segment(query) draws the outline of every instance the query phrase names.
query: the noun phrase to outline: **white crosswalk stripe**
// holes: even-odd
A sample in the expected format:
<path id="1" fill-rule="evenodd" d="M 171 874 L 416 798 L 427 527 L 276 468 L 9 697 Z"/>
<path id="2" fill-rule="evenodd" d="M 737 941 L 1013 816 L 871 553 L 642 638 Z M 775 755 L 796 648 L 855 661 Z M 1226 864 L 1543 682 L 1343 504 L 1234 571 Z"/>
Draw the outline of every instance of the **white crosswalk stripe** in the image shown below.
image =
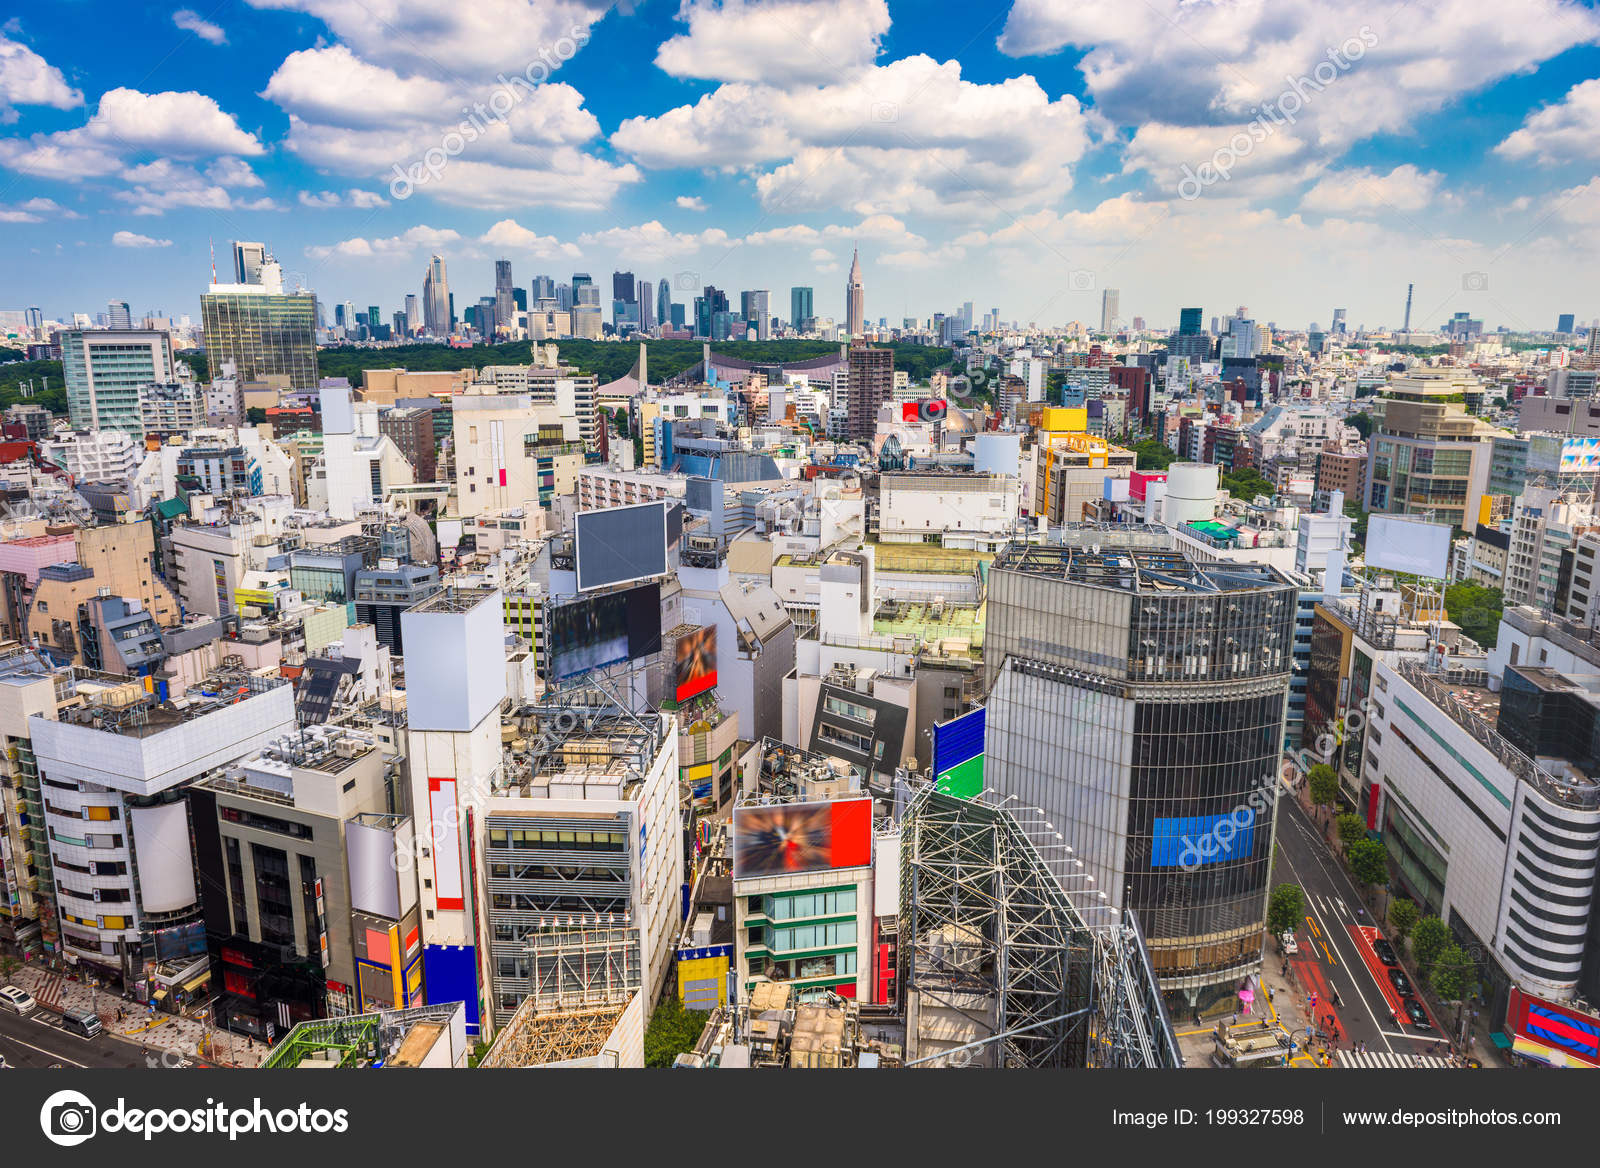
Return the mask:
<path id="1" fill-rule="evenodd" d="M 1451 1064 L 1448 1059 L 1437 1056 L 1418 1054 L 1408 1054 L 1386 1051 L 1366 1051 L 1362 1052 L 1338 1051 L 1340 1067 L 1370 1069 L 1449 1068 Z"/>

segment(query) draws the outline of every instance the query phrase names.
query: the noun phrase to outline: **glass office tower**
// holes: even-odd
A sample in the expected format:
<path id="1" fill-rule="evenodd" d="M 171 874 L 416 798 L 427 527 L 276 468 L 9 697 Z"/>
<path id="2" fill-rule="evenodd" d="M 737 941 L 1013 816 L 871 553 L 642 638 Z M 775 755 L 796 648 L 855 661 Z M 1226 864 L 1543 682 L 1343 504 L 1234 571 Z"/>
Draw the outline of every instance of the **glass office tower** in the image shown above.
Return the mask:
<path id="1" fill-rule="evenodd" d="M 1276 785 L 1291 668 L 1296 596 L 1293 584 L 1265 565 L 1197 562 L 1162 546 L 1163 528 L 1144 528 L 1123 534 L 1088 533 L 1106 541 L 1143 538 L 1148 547 L 1010 546 L 991 566 L 985 656 L 989 684 L 985 778 L 999 793 L 1042 809 L 1048 842 L 1060 831 L 1073 892 L 1106 892 L 1108 908 L 1135 910 L 1163 989 L 1196 996 L 1259 969 L 1272 852 Z"/>
<path id="2" fill-rule="evenodd" d="M 318 389 L 315 336 L 316 326 L 316 298 L 313 292 L 271 293 L 252 285 L 216 286 L 201 296 L 204 339 L 211 370 L 220 370 L 225 362 L 233 361 L 240 381 L 268 381 L 294 391 Z"/>

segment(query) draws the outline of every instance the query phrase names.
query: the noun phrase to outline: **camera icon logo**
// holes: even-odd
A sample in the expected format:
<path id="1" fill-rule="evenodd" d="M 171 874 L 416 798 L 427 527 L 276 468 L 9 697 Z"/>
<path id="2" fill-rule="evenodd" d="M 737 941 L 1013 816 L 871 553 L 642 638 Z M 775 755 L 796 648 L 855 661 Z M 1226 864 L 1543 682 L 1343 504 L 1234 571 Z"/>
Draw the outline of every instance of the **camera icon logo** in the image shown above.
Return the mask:
<path id="1" fill-rule="evenodd" d="M 684 270 L 675 274 L 674 281 L 674 286 L 677 290 L 684 291 L 698 290 L 701 286 L 700 275 L 696 272 Z"/>
<path id="2" fill-rule="evenodd" d="M 898 105 L 892 102 L 880 101 L 872 104 L 871 115 L 874 121 L 888 123 L 898 121 Z"/>
<path id="3" fill-rule="evenodd" d="M 40 1122 L 43 1133 L 53 1144 L 65 1147 L 78 1146 L 91 1138 L 97 1133 L 97 1108 L 84 1094 L 73 1090 L 63 1090 L 50 1095 L 41 1107 Z"/>
<path id="4" fill-rule="evenodd" d="M 1487 272 L 1477 271 L 1473 271 L 1462 274 L 1462 288 L 1466 291 L 1486 291 L 1489 286 L 1489 278 Z"/>
<path id="5" fill-rule="evenodd" d="M 1068 287 L 1074 291 L 1086 291 L 1093 290 L 1096 286 L 1096 279 L 1093 271 L 1082 269 L 1074 269 L 1069 272 L 1068 279 Z"/>

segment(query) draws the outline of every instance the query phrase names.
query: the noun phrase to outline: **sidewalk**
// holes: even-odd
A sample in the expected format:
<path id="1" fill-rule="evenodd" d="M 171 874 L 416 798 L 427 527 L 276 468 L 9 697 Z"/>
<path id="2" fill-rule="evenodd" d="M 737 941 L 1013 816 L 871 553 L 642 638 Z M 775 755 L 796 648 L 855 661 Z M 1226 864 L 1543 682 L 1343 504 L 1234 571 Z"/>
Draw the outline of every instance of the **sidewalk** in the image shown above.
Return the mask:
<path id="1" fill-rule="evenodd" d="M 215 1031 L 199 1020 L 150 1011 L 146 1005 L 132 1002 L 107 990 L 93 990 L 58 971 L 51 971 L 34 964 L 25 964 L 15 971 L 10 981 L 31 993 L 43 1008 L 59 1014 L 65 1011 L 97 1011 L 105 1030 L 139 1044 L 147 1049 L 147 1061 L 151 1066 L 174 1065 L 172 1055 L 180 1059 L 203 1058 L 224 1067 L 259 1068 L 270 1052 L 266 1045 L 244 1036 Z M 201 1046 L 215 1036 L 217 1051 L 203 1054 Z M 124 1012 L 121 1020 L 117 1019 L 119 1007 Z"/>

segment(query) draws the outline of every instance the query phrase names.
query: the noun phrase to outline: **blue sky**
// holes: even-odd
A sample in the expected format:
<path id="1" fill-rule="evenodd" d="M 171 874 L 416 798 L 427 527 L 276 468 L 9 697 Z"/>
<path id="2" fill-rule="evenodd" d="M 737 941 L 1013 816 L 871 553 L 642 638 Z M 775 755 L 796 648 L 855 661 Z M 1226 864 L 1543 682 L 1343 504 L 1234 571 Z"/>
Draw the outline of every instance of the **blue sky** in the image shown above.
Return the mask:
<path id="1" fill-rule="evenodd" d="M 1600 224 L 1600 13 L 1575 0 L 1427 0 L 1377 5 L 1338 0 L 1020 0 L 1002 4 L 852 0 L 472 0 L 239 0 L 212 5 L 62 0 L 0 27 L 0 308 L 40 305 L 53 317 L 125 298 L 139 311 L 195 315 L 208 270 L 208 240 L 261 239 L 325 301 L 398 307 L 434 250 L 445 256 L 459 305 L 491 290 L 494 258 L 512 258 L 516 279 L 630 268 L 641 278 L 671 277 L 686 300 L 703 281 L 731 290 L 765 286 L 783 311 L 791 284 L 815 285 L 819 313 L 841 315 L 851 245 L 861 246 L 870 317 L 926 316 L 970 301 L 1026 322 L 1098 321 L 1101 289 L 1119 288 L 1122 314 L 1168 325 L 1187 303 L 1301 328 L 1347 306 L 1352 323 L 1398 324 L 1408 281 L 1417 283 L 1414 324 L 1430 327 L 1460 309 L 1513 328 L 1552 329 L 1557 312 L 1600 317 L 1593 281 Z"/>

